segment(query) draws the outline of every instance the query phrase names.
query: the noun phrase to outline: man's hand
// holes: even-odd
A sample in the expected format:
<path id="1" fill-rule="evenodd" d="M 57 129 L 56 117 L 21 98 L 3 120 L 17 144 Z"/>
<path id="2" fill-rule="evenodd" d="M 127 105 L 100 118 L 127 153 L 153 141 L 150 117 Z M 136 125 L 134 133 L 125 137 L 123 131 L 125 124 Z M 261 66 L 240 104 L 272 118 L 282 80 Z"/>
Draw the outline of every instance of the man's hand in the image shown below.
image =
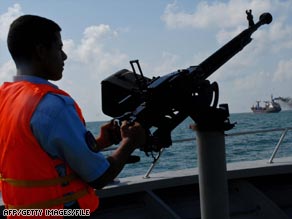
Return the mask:
<path id="1" fill-rule="evenodd" d="M 130 125 L 125 121 L 123 121 L 121 127 L 121 135 L 122 139 L 127 139 L 131 145 L 132 145 L 136 148 L 140 147 L 146 144 L 146 133 L 144 128 L 137 122 L 134 122 L 136 123 Z"/>
<path id="2" fill-rule="evenodd" d="M 128 161 L 133 151 L 137 148 L 143 146 L 146 142 L 146 133 L 144 128 L 140 124 L 136 122 L 130 125 L 125 121 L 123 121 L 120 128 L 120 132 L 122 140 L 119 147 L 112 152 L 112 154 L 107 157 L 110 166 L 104 174 L 100 177 L 93 181 L 89 183 L 92 187 L 99 189 L 103 187 L 114 179 L 120 172 Z M 101 127 L 101 134 L 99 139 L 110 140 L 110 136 L 108 131 L 113 127 L 117 127 L 113 124 L 107 123 Z M 111 142 L 108 140 L 108 144 Z M 106 145 L 106 141 L 104 144 Z"/>
<path id="3" fill-rule="evenodd" d="M 100 128 L 100 133 L 98 138 L 96 139 L 101 148 L 102 149 L 103 149 L 110 146 L 114 144 L 118 144 L 121 140 L 121 137 L 120 128 L 117 122 L 113 120 L 110 121 L 110 122 L 103 124 Z"/>

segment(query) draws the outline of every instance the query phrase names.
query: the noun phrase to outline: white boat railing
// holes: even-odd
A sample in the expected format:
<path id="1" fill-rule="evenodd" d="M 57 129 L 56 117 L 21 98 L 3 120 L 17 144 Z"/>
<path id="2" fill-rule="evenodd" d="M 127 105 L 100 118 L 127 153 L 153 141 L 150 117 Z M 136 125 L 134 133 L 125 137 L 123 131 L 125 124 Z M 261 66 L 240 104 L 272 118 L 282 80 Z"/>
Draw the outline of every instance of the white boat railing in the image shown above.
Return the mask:
<path id="1" fill-rule="evenodd" d="M 237 136 L 254 134 L 263 133 L 275 132 L 279 132 L 282 131 L 282 133 L 276 145 L 268 162 L 269 164 L 273 163 L 273 159 L 274 159 L 286 135 L 289 130 L 292 130 L 292 127 L 288 127 L 284 128 L 278 128 L 268 129 L 249 131 L 244 131 L 231 133 L 225 134 L 226 137 L 230 137 Z M 148 178 L 151 176 L 149 176 L 152 171 L 158 162 L 164 150 L 164 147 L 154 158 L 154 159 L 143 178 Z M 194 141 L 197 139 L 195 138 L 187 138 L 185 139 L 174 140 L 171 142 L 176 143 L 178 143 L 190 141 Z M 118 147 L 110 147 L 110 148 L 103 150 L 105 151 L 109 151 L 114 150 Z"/>
<path id="2" fill-rule="evenodd" d="M 288 131 L 288 130 L 292 130 L 292 127 L 286 127 L 288 128 L 283 128 L 267 129 L 261 130 L 249 131 L 234 133 L 226 134 L 227 138 L 229 136 L 235 136 L 251 134 L 264 133 L 271 132 L 275 132 L 282 131 L 282 134 L 279 139 L 269 160 L 268 163 L 273 163 L 273 160 L 276 154 L 286 135 Z"/>
<path id="3" fill-rule="evenodd" d="M 250 131 L 245 131 L 233 133 L 225 134 L 226 137 L 238 136 L 245 135 L 262 133 L 275 132 L 283 131 L 277 143 L 269 160 L 268 163 L 273 163 L 273 160 L 288 131 L 288 130 L 292 130 L 292 127 L 288 127 L 286 128 L 279 128 L 269 129 Z M 157 155 L 154 159 L 143 178 L 150 178 L 150 174 L 156 165 L 164 150 L 164 147 Z M 195 138 L 186 138 L 188 139 L 173 140 L 173 143 L 179 143 L 189 141 L 194 141 L 197 139 Z"/>

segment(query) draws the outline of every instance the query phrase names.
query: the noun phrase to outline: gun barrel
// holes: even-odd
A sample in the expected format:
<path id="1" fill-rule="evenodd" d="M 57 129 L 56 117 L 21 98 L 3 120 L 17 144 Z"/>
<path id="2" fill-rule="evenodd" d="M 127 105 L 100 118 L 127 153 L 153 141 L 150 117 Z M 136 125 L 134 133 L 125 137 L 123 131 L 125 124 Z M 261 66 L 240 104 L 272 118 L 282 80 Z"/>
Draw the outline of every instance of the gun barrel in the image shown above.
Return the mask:
<path id="1" fill-rule="evenodd" d="M 240 51 L 248 44 L 252 41 L 251 35 L 262 25 L 271 23 L 272 19 L 272 15 L 269 13 L 265 13 L 260 16 L 260 17 L 259 21 L 255 24 L 248 28 L 244 30 L 234 38 L 227 43 L 206 59 L 201 63 L 199 64 L 200 70 L 200 74 L 202 75 L 195 75 L 196 79 L 198 78 L 203 80 L 207 79 L 210 75 L 223 65 L 230 59 Z"/>
<path id="2" fill-rule="evenodd" d="M 248 44 L 252 41 L 250 31 L 247 29 L 242 32 L 210 56 L 202 62 L 199 64 L 200 70 L 201 75 L 199 75 L 199 79 L 204 80 L 206 79 L 229 60 L 240 51 Z"/>

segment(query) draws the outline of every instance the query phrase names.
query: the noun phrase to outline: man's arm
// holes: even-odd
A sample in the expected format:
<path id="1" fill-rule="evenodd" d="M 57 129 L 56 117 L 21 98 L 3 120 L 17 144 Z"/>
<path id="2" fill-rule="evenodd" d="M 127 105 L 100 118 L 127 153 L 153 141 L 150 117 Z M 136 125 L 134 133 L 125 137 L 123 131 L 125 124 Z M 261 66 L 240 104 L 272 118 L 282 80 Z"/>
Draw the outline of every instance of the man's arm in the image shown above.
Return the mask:
<path id="1" fill-rule="evenodd" d="M 128 158 L 137 147 L 142 145 L 145 144 L 146 138 L 145 131 L 141 126 L 140 124 L 136 123 L 134 125 L 130 126 L 125 122 L 124 121 L 121 127 L 121 134 L 122 140 L 119 147 L 109 156 L 107 158 L 110 164 L 110 167 L 106 170 L 104 174 L 95 180 L 89 183 L 89 185 L 97 189 L 99 189 L 103 187 L 114 179 L 121 171 L 127 162 Z"/>
<path id="2" fill-rule="evenodd" d="M 34 115 L 31 123 L 33 132 L 41 145 L 48 154 L 53 157 L 57 157 L 65 160 L 74 171 L 85 181 L 95 188 L 100 188 L 112 181 L 120 172 L 123 168 L 132 152 L 134 151 L 136 147 L 145 144 L 145 130 L 137 123 L 130 126 L 124 121 L 120 129 L 122 140 L 119 147 L 106 159 L 99 150 L 97 152 L 93 152 L 91 147 L 86 142 L 86 129 L 79 119 L 74 107 L 73 100 L 67 97 L 61 97 L 58 95 L 47 95 L 40 104 Z M 100 132 L 99 139 L 103 139 L 103 143 L 107 145 L 102 145 L 100 149 L 107 147 L 110 141 L 107 135 L 109 133 L 104 130 Z M 106 125 L 104 126 L 112 129 L 112 126 Z"/>

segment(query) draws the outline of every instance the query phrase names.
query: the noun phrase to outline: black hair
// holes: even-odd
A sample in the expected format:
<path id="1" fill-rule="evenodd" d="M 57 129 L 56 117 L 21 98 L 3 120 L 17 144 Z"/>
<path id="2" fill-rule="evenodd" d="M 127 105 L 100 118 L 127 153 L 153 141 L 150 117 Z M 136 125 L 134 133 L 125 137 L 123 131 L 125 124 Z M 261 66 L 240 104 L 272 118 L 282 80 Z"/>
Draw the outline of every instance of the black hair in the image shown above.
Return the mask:
<path id="1" fill-rule="evenodd" d="M 11 55 L 16 64 L 16 65 L 24 61 L 28 61 L 32 58 L 35 51 L 36 46 L 40 44 L 49 48 L 56 39 L 56 32 L 62 31 L 59 25 L 53 21 L 39 16 L 33 15 L 23 15 L 13 21 L 8 32 L 7 43 L 8 48 Z"/>

